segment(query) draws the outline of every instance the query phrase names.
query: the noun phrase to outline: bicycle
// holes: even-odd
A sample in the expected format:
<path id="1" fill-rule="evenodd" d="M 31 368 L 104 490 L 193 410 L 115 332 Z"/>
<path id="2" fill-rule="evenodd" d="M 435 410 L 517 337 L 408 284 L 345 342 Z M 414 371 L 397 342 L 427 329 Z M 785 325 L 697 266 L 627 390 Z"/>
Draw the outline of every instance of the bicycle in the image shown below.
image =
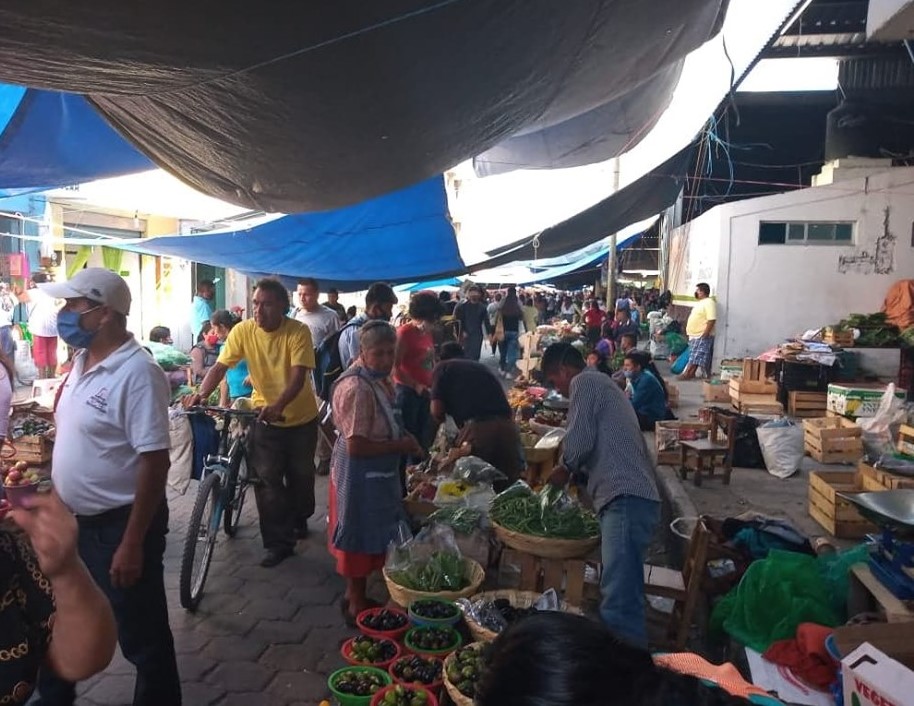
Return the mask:
<path id="1" fill-rule="evenodd" d="M 259 412 L 215 407 L 190 407 L 186 414 L 215 414 L 222 417 L 223 425 L 219 434 L 218 453 L 206 456 L 193 509 L 191 514 L 185 539 L 179 581 L 181 607 L 191 612 L 196 610 L 201 600 L 220 526 L 229 538 L 234 537 L 237 531 L 248 487 L 259 482 L 248 462 L 246 443 L 250 422 L 257 418 Z M 238 433 L 232 433 L 232 420 L 238 420 Z"/>

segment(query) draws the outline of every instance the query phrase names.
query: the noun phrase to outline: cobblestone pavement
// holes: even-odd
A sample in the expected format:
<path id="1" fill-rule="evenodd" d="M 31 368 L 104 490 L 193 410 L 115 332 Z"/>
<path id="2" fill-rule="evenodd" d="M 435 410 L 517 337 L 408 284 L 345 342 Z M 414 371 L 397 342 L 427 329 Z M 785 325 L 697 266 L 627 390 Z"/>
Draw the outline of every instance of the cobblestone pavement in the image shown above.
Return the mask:
<path id="1" fill-rule="evenodd" d="M 187 613 L 179 604 L 178 587 L 181 550 L 195 495 L 195 483 L 184 497 L 170 492 L 171 521 L 165 560 L 165 580 L 183 690 L 185 706 L 259 706 L 263 704 L 315 706 L 326 694 L 326 675 L 344 664 L 338 650 L 342 642 L 353 634 L 344 624 L 337 605 L 344 589 L 343 580 L 335 574 L 325 543 L 327 479 L 317 478 L 318 513 L 311 520 L 312 535 L 298 543 L 296 556 L 269 570 L 258 566 L 262 551 L 252 490 L 236 538 L 219 537 L 201 605 L 195 614 Z M 134 668 L 118 653 L 106 671 L 80 685 L 79 706 L 119 706 L 132 703 Z"/>

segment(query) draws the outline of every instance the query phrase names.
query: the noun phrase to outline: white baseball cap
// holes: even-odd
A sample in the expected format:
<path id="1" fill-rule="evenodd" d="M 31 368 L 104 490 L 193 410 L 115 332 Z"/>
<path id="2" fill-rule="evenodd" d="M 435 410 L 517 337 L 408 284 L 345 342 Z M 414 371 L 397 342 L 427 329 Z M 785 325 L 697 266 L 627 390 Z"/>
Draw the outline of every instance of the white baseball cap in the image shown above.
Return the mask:
<path id="1" fill-rule="evenodd" d="M 85 298 L 109 307 L 125 316 L 129 314 L 132 299 L 130 291 L 125 280 L 117 274 L 104 268 L 85 268 L 76 273 L 72 278 L 65 282 L 55 283 L 38 284 L 39 288 L 50 296 L 61 299 Z"/>

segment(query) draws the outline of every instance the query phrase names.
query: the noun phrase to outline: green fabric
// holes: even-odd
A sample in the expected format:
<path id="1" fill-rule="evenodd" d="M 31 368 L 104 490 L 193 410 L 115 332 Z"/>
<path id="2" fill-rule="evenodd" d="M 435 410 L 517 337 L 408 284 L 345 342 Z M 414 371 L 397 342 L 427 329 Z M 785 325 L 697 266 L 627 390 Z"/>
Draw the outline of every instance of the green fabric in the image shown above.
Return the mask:
<path id="1" fill-rule="evenodd" d="M 123 251 L 121 250 L 105 246 L 103 245 L 102 250 L 103 266 L 107 269 L 120 274 L 123 257 Z"/>
<path id="2" fill-rule="evenodd" d="M 80 270 L 84 268 L 88 261 L 92 250 L 91 246 L 79 246 L 76 255 L 68 262 L 66 271 L 67 279 L 71 278 Z"/>
<path id="3" fill-rule="evenodd" d="M 730 635 L 741 643 L 759 652 L 763 652 L 775 641 L 794 638 L 799 623 L 810 622 L 830 627 L 843 623 L 843 614 L 835 607 L 839 601 L 831 593 L 833 586 L 826 579 L 822 564 L 814 557 L 792 552 L 773 550 L 766 559 L 753 562 L 736 588 L 714 607 L 711 622 L 712 626 L 722 627 Z M 846 600 L 846 591 L 840 598 Z"/>
<path id="4" fill-rule="evenodd" d="M 671 355 L 677 356 L 683 352 L 688 346 L 688 341 L 686 337 L 676 333 L 667 333 L 665 336 L 666 341 L 670 349 Z"/>

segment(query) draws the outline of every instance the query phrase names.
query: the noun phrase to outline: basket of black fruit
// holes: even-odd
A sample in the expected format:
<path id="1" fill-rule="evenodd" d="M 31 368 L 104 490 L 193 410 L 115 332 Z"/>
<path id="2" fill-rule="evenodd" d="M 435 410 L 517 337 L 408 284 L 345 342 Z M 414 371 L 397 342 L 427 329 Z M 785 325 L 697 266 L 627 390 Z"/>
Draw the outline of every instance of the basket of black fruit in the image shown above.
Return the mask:
<path id="1" fill-rule="evenodd" d="M 358 666 L 371 666 L 386 670 L 402 653 L 400 646 L 392 640 L 375 638 L 365 635 L 360 635 L 344 642 L 341 648 L 341 653 L 344 659 L 350 664 Z"/>
<path id="2" fill-rule="evenodd" d="M 392 663 L 388 671 L 395 683 L 403 684 L 408 686 L 415 685 L 422 686 L 437 695 L 443 684 L 443 663 L 441 659 L 417 655 L 407 655 L 399 658 Z"/>
<path id="3" fill-rule="evenodd" d="M 555 591 L 551 589 L 542 594 L 530 591 L 504 590 L 479 593 L 467 601 L 461 601 L 465 620 L 470 633 L 476 642 L 491 642 L 506 628 L 515 622 L 535 613 L 548 610 L 559 611 L 577 614 L 582 614 L 581 609 L 559 600 Z"/>
<path id="4" fill-rule="evenodd" d="M 454 626 L 460 621 L 461 615 L 460 609 L 456 603 L 449 600 L 433 598 L 428 598 L 411 601 L 408 611 L 410 622 L 414 625 L 419 627 L 436 626 Z"/>
<path id="5" fill-rule="evenodd" d="M 487 646 L 481 643 L 473 643 L 454 652 L 445 659 L 444 666 L 444 685 L 449 697 L 455 706 L 473 706 L 476 693 L 477 685 L 482 676 L 486 666 L 485 653 Z"/>
<path id="6" fill-rule="evenodd" d="M 384 607 L 377 607 L 364 610 L 358 614 L 356 621 L 358 629 L 365 635 L 378 638 L 399 641 L 410 627 L 409 619 L 406 613 L 400 610 Z"/>
<path id="7" fill-rule="evenodd" d="M 454 628 L 445 626 L 433 627 L 414 627 L 407 632 L 404 639 L 404 646 L 410 652 L 417 655 L 443 657 L 451 653 L 462 645 L 462 637 Z"/>
<path id="8" fill-rule="evenodd" d="M 438 699 L 429 690 L 418 686 L 407 686 L 400 684 L 394 684 L 383 689 L 376 693 L 371 702 L 371 706 L 438 706 Z"/>
<path id="9" fill-rule="evenodd" d="M 336 702 L 341 706 L 369 706 L 373 697 L 378 691 L 392 683 L 392 679 L 388 673 L 378 668 L 350 666 L 334 671 L 328 678 L 328 686 Z"/>

